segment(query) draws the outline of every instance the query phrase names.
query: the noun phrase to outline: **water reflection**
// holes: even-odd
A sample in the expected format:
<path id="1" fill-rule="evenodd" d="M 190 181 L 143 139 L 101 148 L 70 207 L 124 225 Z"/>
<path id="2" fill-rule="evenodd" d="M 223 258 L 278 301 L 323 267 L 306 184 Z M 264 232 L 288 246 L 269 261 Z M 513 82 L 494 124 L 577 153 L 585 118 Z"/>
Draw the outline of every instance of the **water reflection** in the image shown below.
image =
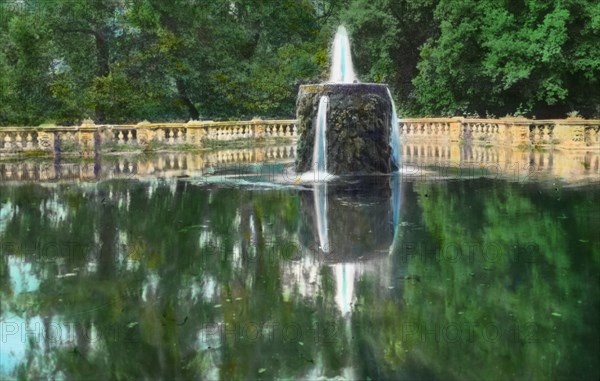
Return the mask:
<path id="1" fill-rule="evenodd" d="M 319 249 L 327 254 L 330 250 L 328 227 L 328 220 L 327 215 L 328 211 L 327 202 L 327 183 L 315 183 L 313 186 L 314 201 L 315 207 L 315 212 L 319 242 Z"/>
<path id="2" fill-rule="evenodd" d="M 600 247 L 596 235 L 600 219 L 594 208 L 600 201 L 600 191 L 594 186 L 561 187 L 543 183 L 518 183 L 486 179 L 423 181 L 398 175 L 301 187 L 241 187 L 230 184 L 198 183 L 180 179 L 143 181 L 114 180 L 88 184 L 0 185 L 0 372 L 3 378 L 139 379 L 144 378 L 214 379 L 335 377 L 385 379 L 547 379 L 592 378 L 598 374 L 600 294 Z"/>
<path id="3" fill-rule="evenodd" d="M 292 161 L 295 156 L 295 145 L 287 145 L 278 146 L 222 149 L 202 152 L 186 152 L 158 153 L 104 157 L 96 154 L 93 161 L 79 160 L 72 158 L 62 158 L 58 154 L 54 159 L 42 160 L 37 160 L 14 158 L 10 161 L 0 162 L 0 181 L 5 184 L 29 182 L 42 182 L 95 181 L 113 179 L 132 179 L 151 180 L 158 177 L 168 178 L 187 177 L 206 178 L 215 172 L 237 167 L 237 175 L 249 174 L 258 163 L 259 167 L 266 163 Z M 275 173 L 271 173 L 270 181 Z"/>
<path id="4" fill-rule="evenodd" d="M 183 152 L 173 153 L 129 155 L 106 157 L 95 155 L 93 162 L 59 157 L 55 161 L 14 158 L 10 161 L 0 161 L 0 183 L 45 182 L 96 181 L 111 179 L 130 179 L 151 180 L 157 178 L 194 177 L 206 182 L 214 182 L 212 175 L 227 170 L 234 173 L 241 180 L 260 172 L 265 181 L 295 183 L 297 176 L 279 168 L 269 174 L 264 171 L 275 169 L 266 163 L 285 162 L 291 164 L 295 156 L 295 145 L 290 145 L 213 150 L 200 153 Z M 526 182 L 531 180 L 554 179 L 570 182 L 581 182 L 598 181 L 600 177 L 600 152 L 596 150 L 524 150 L 512 147 L 492 147 L 477 145 L 467 145 L 406 141 L 400 147 L 402 158 L 400 169 L 403 175 L 422 180 L 429 179 L 445 179 L 457 177 L 484 177 Z M 310 176 L 302 176 L 298 180 L 309 182 L 316 180 L 330 180 L 330 175 L 310 173 Z"/>

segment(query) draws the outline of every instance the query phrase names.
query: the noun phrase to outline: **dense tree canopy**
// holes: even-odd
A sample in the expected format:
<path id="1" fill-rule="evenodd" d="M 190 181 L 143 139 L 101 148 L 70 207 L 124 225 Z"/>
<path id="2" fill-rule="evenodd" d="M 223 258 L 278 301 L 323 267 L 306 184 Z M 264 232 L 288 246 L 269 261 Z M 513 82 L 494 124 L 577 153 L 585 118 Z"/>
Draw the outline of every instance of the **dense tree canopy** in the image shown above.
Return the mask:
<path id="1" fill-rule="evenodd" d="M 393 0 L 193 0 L 19 1 L 0 2 L 0 125 L 72 124 L 89 117 L 98 122 L 242 118 L 293 116 L 298 84 L 327 79 L 329 42 L 338 23 L 345 23 L 353 36 L 353 53 L 360 80 L 390 83 L 402 115 L 522 114 L 539 117 L 563 117 L 574 110 L 587 117 L 600 115 L 600 4 L 592 0 L 515 1 Z"/>
<path id="2" fill-rule="evenodd" d="M 566 0 L 548 1 L 528 0 L 522 1 L 470 0 L 458 2 L 449 0 L 441 0 L 435 10 L 435 19 L 440 28 L 439 37 L 428 41 L 421 49 L 421 59 L 418 65 L 419 73 L 414 80 L 418 111 L 427 114 L 455 114 L 465 112 L 503 114 L 516 112 L 545 117 L 564 116 L 567 112 L 578 111 L 585 115 L 599 114 L 600 100 L 600 3 L 593 1 Z"/>

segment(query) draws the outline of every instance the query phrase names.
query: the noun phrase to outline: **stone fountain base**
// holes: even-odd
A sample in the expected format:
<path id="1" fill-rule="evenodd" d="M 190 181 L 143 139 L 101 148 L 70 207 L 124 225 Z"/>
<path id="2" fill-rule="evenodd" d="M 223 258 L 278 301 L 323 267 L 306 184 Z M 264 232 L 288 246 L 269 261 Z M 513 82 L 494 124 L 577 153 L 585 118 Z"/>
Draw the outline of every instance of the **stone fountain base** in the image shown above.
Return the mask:
<path id="1" fill-rule="evenodd" d="M 334 174 L 390 173 L 391 169 L 390 153 L 390 124 L 392 108 L 386 85 L 365 83 L 351 84 L 325 83 L 301 86 L 297 100 L 297 112 L 299 141 L 297 147 L 296 172 L 307 172 L 312 170 L 313 152 L 319 101 L 321 96 L 329 96 L 329 108 L 327 114 L 327 172 Z"/>

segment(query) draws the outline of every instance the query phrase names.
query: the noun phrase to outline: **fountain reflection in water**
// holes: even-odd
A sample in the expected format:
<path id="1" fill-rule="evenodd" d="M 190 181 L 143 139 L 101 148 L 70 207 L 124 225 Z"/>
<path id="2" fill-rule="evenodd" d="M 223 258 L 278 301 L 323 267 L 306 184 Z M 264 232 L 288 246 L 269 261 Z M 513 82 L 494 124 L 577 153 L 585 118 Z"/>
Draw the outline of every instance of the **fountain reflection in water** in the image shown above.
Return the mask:
<path id="1" fill-rule="evenodd" d="M 352 262 L 348 263 L 343 263 L 332 264 L 336 288 L 335 301 L 343 317 L 351 313 L 351 308 L 354 297 L 354 285 L 357 272 L 357 268 L 361 264 Z M 315 213 L 319 242 L 319 247 L 322 252 L 326 254 L 330 253 L 330 247 L 328 227 L 327 183 L 313 184 L 313 192 L 315 209 Z"/>
<path id="2" fill-rule="evenodd" d="M 389 254 L 392 255 L 395 251 L 399 240 L 400 231 L 399 227 L 401 222 L 400 218 L 401 200 L 402 202 L 401 193 L 401 185 L 402 179 L 400 173 L 393 173 L 390 178 L 390 187 L 392 192 L 391 201 L 392 218 L 393 230 L 393 238 L 392 243 L 389 249 Z"/>
<path id="3" fill-rule="evenodd" d="M 344 26 L 339 26 L 334 40 L 332 58 L 332 65 L 330 75 L 330 82 L 339 83 L 354 83 L 358 81 L 354 71 L 351 54 L 349 38 L 346 30 Z"/>
<path id="4" fill-rule="evenodd" d="M 313 188 L 315 211 L 319 241 L 319 247 L 324 253 L 328 253 L 329 251 L 328 223 L 327 216 L 327 184 L 323 183 L 319 184 L 314 184 Z"/>

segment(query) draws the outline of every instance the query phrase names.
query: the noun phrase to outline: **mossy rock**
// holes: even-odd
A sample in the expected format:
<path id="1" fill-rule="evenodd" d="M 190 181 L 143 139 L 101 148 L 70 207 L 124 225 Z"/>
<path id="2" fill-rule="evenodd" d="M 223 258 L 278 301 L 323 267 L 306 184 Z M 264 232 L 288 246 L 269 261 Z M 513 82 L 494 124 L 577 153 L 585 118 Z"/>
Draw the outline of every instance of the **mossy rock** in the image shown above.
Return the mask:
<path id="1" fill-rule="evenodd" d="M 329 96 L 329 106 L 327 114 L 327 132 L 326 130 L 328 172 L 335 174 L 389 173 L 391 169 L 390 131 L 392 108 L 386 85 L 380 84 L 326 84 L 301 86 L 297 101 L 297 113 L 299 140 L 297 149 L 296 168 L 297 172 L 306 172 L 312 170 L 312 160 L 319 100 L 323 96 Z"/>

